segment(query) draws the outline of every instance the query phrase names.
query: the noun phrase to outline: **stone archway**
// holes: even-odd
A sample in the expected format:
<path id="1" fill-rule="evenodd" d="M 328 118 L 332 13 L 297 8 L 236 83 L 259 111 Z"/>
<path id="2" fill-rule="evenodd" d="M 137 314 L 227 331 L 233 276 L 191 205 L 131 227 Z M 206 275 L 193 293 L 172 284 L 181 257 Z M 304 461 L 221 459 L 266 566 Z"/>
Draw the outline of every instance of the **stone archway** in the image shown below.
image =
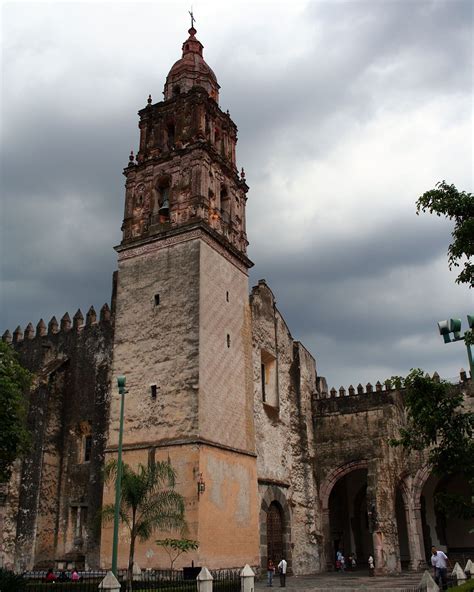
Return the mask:
<path id="1" fill-rule="evenodd" d="M 284 556 L 288 563 L 288 570 L 291 571 L 292 564 L 291 543 L 291 523 L 289 506 L 285 496 L 279 487 L 272 485 L 267 488 L 262 499 L 259 519 L 260 527 L 260 547 L 261 567 L 266 569 L 269 557 L 269 549 L 275 553 L 280 552 Z M 282 557 L 274 558 L 278 562 Z"/>
<path id="2" fill-rule="evenodd" d="M 367 534 L 368 529 L 366 508 L 367 504 L 367 483 L 368 461 L 364 459 L 347 463 L 332 470 L 326 477 L 320 488 L 320 495 L 322 510 L 322 523 L 324 539 L 324 550 L 327 569 L 334 569 L 335 545 L 343 547 L 344 552 L 357 552 L 357 547 L 363 555 L 365 551 L 373 552 L 373 548 L 368 549 L 372 543 Z M 355 488 L 351 509 L 345 508 L 347 515 L 342 526 L 341 522 L 339 534 L 331 530 L 337 530 L 337 525 L 331 525 L 331 509 L 333 514 L 332 518 L 334 523 L 334 505 L 343 504 L 344 494 L 342 488 L 345 483 L 345 479 L 352 474 L 357 475 L 357 480 L 353 484 Z"/>

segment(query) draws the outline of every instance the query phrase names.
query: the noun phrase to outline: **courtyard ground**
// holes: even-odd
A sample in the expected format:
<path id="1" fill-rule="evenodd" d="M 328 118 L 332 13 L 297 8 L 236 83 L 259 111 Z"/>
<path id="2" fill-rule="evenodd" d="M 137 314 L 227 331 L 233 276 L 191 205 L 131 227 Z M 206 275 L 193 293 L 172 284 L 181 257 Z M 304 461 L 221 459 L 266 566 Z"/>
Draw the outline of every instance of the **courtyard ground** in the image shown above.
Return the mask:
<path id="1" fill-rule="evenodd" d="M 372 592 L 386 592 L 391 591 L 402 592 L 414 591 L 418 586 L 421 580 L 423 572 L 410 573 L 406 572 L 399 575 L 370 577 L 367 571 L 360 570 L 360 571 L 340 573 L 338 572 L 331 572 L 306 576 L 293 576 L 287 577 L 286 584 L 286 590 L 289 592 L 295 591 L 296 592 L 345 592 L 369 590 Z M 265 579 L 256 583 L 256 590 L 263 592 L 264 589 L 268 589 Z M 277 575 L 273 582 L 273 588 L 280 588 L 279 579 Z"/>

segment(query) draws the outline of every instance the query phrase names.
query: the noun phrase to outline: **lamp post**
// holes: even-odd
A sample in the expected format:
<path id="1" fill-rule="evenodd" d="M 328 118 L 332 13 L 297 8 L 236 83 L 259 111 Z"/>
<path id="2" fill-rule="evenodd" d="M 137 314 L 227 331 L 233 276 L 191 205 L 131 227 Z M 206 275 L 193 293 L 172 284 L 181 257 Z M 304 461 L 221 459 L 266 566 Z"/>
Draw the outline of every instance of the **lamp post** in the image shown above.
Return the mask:
<path id="1" fill-rule="evenodd" d="M 440 334 L 443 338 L 445 343 L 450 343 L 458 341 L 464 341 L 466 346 L 468 356 L 471 378 L 474 378 L 474 365 L 472 352 L 469 337 L 472 337 L 474 328 L 474 315 L 467 315 L 469 329 L 461 336 L 461 319 L 451 318 L 451 319 L 438 322 L 438 326 Z M 452 332 L 453 337 L 450 336 Z"/>
<path id="2" fill-rule="evenodd" d="M 118 376 L 117 381 L 118 389 L 121 396 L 120 411 L 120 422 L 119 431 L 118 452 L 115 497 L 114 520 L 113 545 L 112 554 L 112 572 L 117 578 L 117 565 L 118 545 L 119 523 L 120 514 L 121 492 L 122 466 L 122 445 L 123 433 L 124 411 L 124 406 L 126 390 L 125 388 L 126 380 L 125 376 Z"/>

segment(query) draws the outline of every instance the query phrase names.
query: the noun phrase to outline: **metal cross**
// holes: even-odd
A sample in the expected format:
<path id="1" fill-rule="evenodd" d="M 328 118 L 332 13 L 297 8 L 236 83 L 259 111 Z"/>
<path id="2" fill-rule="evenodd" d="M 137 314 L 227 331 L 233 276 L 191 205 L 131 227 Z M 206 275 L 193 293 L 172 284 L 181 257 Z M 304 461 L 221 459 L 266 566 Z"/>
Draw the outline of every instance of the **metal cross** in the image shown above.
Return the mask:
<path id="1" fill-rule="evenodd" d="M 192 6 L 190 11 L 188 11 L 190 15 L 191 19 L 191 28 L 194 28 L 194 23 L 196 20 L 193 15 L 193 13 Z"/>

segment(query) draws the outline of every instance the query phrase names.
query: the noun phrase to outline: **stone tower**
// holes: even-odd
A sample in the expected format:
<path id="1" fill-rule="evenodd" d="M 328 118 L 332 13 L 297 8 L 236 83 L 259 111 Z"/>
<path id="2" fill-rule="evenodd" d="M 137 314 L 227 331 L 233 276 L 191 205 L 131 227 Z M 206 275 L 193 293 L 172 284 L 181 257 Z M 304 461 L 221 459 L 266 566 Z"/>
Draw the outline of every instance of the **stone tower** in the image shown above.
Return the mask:
<path id="1" fill-rule="evenodd" d="M 183 560 L 212 568 L 259 563 L 257 482 L 253 406 L 252 346 L 248 294 L 248 269 L 252 264 L 246 254 L 245 212 L 247 187 L 243 173 L 239 177 L 235 153 L 237 129 L 231 118 L 218 107 L 219 86 L 215 75 L 203 58 L 203 48 L 192 27 L 182 49 L 182 58 L 175 63 L 166 78 L 163 101 L 152 105 L 152 99 L 139 113 L 140 144 L 136 159 L 132 154 L 125 170 L 126 188 L 122 243 L 117 247 L 118 267 L 112 397 L 106 460 L 117 455 L 119 404 L 114 377 L 123 374 L 127 379 L 124 436 L 124 461 L 130 465 L 145 464 L 152 458 L 170 459 L 178 474 L 178 490 L 185 496 L 188 537 L 199 540 L 199 551 Z M 165 558 L 151 540 L 137 549 L 135 560 L 142 567 L 166 566 Z M 112 527 L 106 525 L 102 532 L 101 559 L 103 566 L 110 565 Z M 119 566 L 126 566 L 128 545 L 120 546 Z M 113 500 L 112 487 L 104 487 L 104 504 Z"/>

